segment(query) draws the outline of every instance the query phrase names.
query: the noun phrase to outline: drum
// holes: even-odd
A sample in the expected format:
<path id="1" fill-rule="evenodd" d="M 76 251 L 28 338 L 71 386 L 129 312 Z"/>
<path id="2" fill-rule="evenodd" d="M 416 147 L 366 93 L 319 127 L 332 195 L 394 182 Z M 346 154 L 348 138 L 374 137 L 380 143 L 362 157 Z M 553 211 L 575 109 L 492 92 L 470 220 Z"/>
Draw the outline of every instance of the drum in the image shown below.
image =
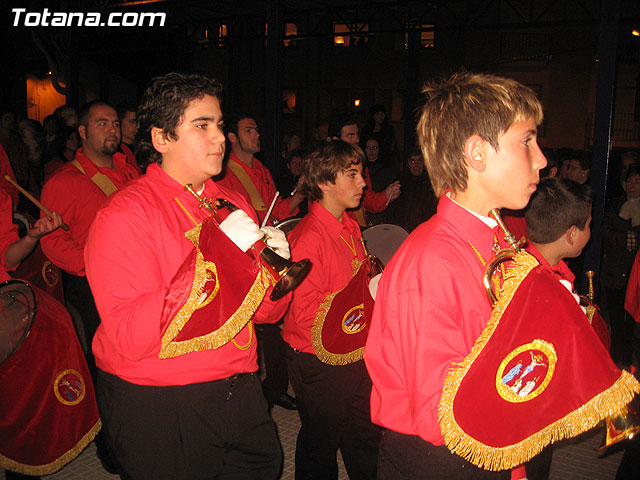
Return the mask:
<path id="1" fill-rule="evenodd" d="M 53 473 L 75 458 L 93 439 L 101 427 L 91 377 L 70 316 L 62 304 L 35 286 L 22 281 L 11 280 L 0 285 L 0 322 L 3 331 L 9 330 L 8 341 L 4 336 L 0 348 L 9 355 L 0 366 L 0 457 L 0 468 L 28 475 L 47 475 Z"/>
<path id="2" fill-rule="evenodd" d="M 366 242 L 367 248 L 370 254 L 375 255 L 385 266 L 403 242 L 408 237 L 408 232 L 399 226 L 391 224 L 381 224 L 370 227 L 363 231 L 363 237 Z"/>
<path id="3" fill-rule="evenodd" d="M 289 219 L 284 221 L 277 224 L 275 227 L 283 231 L 285 234 L 287 236 L 299 222 L 303 218 L 291 218 Z"/>
<path id="4" fill-rule="evenodd" d="M 27 337 L 35 316 L 36 310 L 36 304 L 34 292 L 28 284 L 22 281 L 16 280 L 10 280 L 0 284 L 0 365 L 17 350 Z"/>

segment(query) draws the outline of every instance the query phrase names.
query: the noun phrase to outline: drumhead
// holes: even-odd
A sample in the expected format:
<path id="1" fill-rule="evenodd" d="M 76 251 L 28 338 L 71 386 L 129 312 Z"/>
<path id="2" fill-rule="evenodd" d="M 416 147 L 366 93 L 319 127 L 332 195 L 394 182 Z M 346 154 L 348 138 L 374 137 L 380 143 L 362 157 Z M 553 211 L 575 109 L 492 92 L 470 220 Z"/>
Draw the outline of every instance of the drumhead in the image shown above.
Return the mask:
<path id="1" fill-rule="evenodd" d="M 363 231 L 363 236 L 366 242 L 367 248 L 370 254 L 375 255 L 385 266 L 397 250 L 408 235 L 407 231 L 399 226 L 391 224 L 380 224 L 370 227 Z"/>
<path id="2" fill-rule="evenodd" d="M 26 338 L 28 334 L 35 316 L 36 308 L 35 294 L 30 286 L 25 282 L 18 280 L 11 280 L 0 284 L 0 364 L 10 357 L 20 346 Z"/>
<path id="3" fill-rule="evenodd" d="M 287 237 L 289 234 L 302 218 L 292 218 L 279 223 L 274 227 L 283 231 Z"/>

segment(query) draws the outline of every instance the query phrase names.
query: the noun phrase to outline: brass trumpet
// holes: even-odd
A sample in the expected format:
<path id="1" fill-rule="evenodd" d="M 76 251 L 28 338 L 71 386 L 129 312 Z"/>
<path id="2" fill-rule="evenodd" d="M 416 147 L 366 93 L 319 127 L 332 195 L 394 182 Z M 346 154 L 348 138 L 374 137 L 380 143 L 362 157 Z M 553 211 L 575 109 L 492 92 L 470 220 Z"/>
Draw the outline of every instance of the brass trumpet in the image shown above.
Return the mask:
<path id="1" fill-rule="evenodd" d="M 360 239 L 362 244 L 365 255 L 370 268 L 369 278 L 373 278 L 377 275 L 382 273 L 384 269 L 384 266 L 382 262 L 376 255 L 370 254 L 367 248 L 365 239 L 362 236 Z"/>
<path id="2" fill-rule="evenodd" d="M 594 315 L 596 311 L 595 301 L 594 286 L 593 280 L 595 272 L 592 269 L 584 273 L 588 277 L 589 283 L 589 288 L 588 293 L 584 299 L 586 302 L 586 313 L 590 323 L 592 323 Z"/>
<path id="3" fill-rule="evenodd" d="M 503 262 L 510 260 L 520 251 L 520 247 L 525 241 L 524 237 L 518 240 L 510 233 L 501 218 L 499 209 L 495 208 L 489 212 L 489 216 L 497 221 L 505 236 L 505 240 L 509 243 L 510 247 L 501 249 L 496 253 L 486 265 L 483 276 L 483 285 L 491 303 L 494 305 L 498 302 L 498 297 L 495 291 L 492 283 L 492 279 L 495 271 Z"/>
<path id="4" fill-rule="evenodd" d="M 261 240 L 259 240 L 252 245 L 251 249 L 259 257 L 261 262 L 277 280 L 272 290 L 270 297 L 273 300 L 278 300 L 298 286 L 310 271 L 311 267 L 311 263 L 309 259 L 304 259 L 297 262 L 293 262 L 284 258 L 279 255 Z M 186 184 L 185 189 L 194 195 L 200 203 L 199 207 L 204 207 L 218 217 L 218 221 L 222 222 L 224 218 L 220 218 L 222 212 L 230 213 L 238 209 L 237 207 L 227 200 L 219 198 L 214 201 L 202 197 L 193 189 L 191 184 Z"/>

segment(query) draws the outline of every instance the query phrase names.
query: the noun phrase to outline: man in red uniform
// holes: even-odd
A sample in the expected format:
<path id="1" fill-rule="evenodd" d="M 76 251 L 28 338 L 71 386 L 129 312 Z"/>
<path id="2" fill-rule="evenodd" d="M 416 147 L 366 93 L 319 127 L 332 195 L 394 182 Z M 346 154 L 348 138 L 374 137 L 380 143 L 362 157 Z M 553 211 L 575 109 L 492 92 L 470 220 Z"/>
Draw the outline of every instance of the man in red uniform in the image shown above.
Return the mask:
<path id="1" fill-rule="evenodd" d="M 351 213 L 344 211 L 356 207 L 361 201 L 365 184 L 362 174 L 363 152 L 359 147 L 339 140 L 334 140 L 321 146 L 308 157 L 303 167 L 301 188 L 312 202 L 309 212 L 289 235 L 293 258 L 310 258 L 314 267 L 295 292 L 291 305 L 286 315 L 282 335 L 288 346 L 289 375 L 295 392 L 302 425 L 298 437 L 296 453 L 296 479 L 338 479 L 336 453 L 340 449 L 349 477 L 355 479 L 375 479 L 380 430 L 370 422 L 369 405 L 371 382 L 362 359 L 373 301 L 369 293 L 368 282 L 369 268 L 358 225 Z"/>
<path id="2" fill-rule="evenodd" d="M 272 282 L 254 257 L 246 253 L 264 234 L 256 225 L 257 217 L 244 197 L 213 182 L 210 178 L 221 172 L 225 146 L 219 98 L 221 87 L 217 81 L 198 75 L 172 73 L 153 79 L 143 96 L 139 109 L 138 155 L 151 162 L 144 175 L 117 194 L 97 216 L 89 234 L 85 250 L 87 273 L 102 320 L 93 342 L 98 370 L 98 403 L 107 439 L 127 479 L 221 478 L 275 479 L 280 473 L 281 450 L 257 376 L 256 345 L 253 322 L 276 321 L 284 314 L 290 295 L 275 303 L 265 296 Z M 239 208 L 222 221 L 226 208 L 216 208 L 221 198 Z M 287 252 L 288 244 L 279 245 Z"/>
<path id="3" fill-rule="evenodd" d="M 87 362 L 95 383 L 95 361 L 91 348 L 92 341 L 100 320 L 86 277 L 83 251 L 90 227 L 97 213 L 106 203 L 110 195 L 139 175 L 135 168 L 128 164 L 124 154 L 117 152 L 120 142 L 120 124 L 117 112 L 109 103 L 98 100 L 85 105 L 80 109 L 78 131 L 83 146 L 76 152 L 75 160 L 59 168 L 43 187 L 41 198 L 43 204 L 61 214 L 70 228 L 66 231 L 59 229 L 43 238 L 41 242 L 42 250 L 49 259 L 62 270 L 65 300 L 79 315 L 82 322 L 87 349 Z M 116 471 L 103 444 L 103 438 L 100 434 L 96 439 L 98 454 L 107 470 L 113 473 Z"/>
<path id="4" fill-rule="evenodd" d="M 366 183 L 366 187 L 362 201 L 361 208 L 355 211 L 356 218 L 361 227 L 365 227 L 368 225 L 366 219 L 366 212 L 377 213 L 385 211 L 388 205 L 400 195 L 401 187 L 400 182 L 396 180 L 387 186 L 384 191 L 378 192 L 373 191 L 372 183 L 367 168 L 364 168 L 363 177 Z M 329 136 L 334 139 L 339 139 L 354 145 L 360 145 L 359 128 L 356 120 L 352 118 L 335 117 L 331 122 L 329 126 Z"/>
<path id="5" fill-rule="evenodd" d="M 252 116 L 240 113 L 227 119 L 225 126 L 231 150 L 223 178 L 217 180 L 219 184 L 229 189 L 240 193 L 251 202 L 259 217 L 259 223 L 262 223 L 277 191 L 275 184 L 268 170 L 254 155 L 260 152 L 260 135 L 256 121 Z M 272 218 L 268 219 L 267 224 L 271 225 L 274 220 L 282 221 L 296 214 L 300 203 L 304 198 L 299 192 L 288 198 L 282 198 L 291 192 L 281 192 L 272 211 Z"/>
<path id="6" fill-rule="evenodd" d="M 243 196 L 254 208 L 262 225 L 268 210 L 277 192 L 276 185 L 269 171 L 254 155 L 260 151 L 260 135 L 256 121 L 251 115 L 239 113 L 225 119 L 225 125 L 228 140 L 231 146 L 231 152 L 222 178 L 217 183 Z M 287 393 L 289 382 L 284 354 L 284 345 L 281 338 L 279 324 L 265 324 L 257 327 L 257 334 L 263 350 L 265 365 L 265 377 L 263 383 L 264 392 L 270 407 L 277 404 L 287 409 L 296 409 L 295 399 Z M 282 221 L 298 213 L 298 206 L 304 198 L 299 192 L 289 197 L 290 192 L 280 192 L 266 225 L 272 225 L 274 220 Z"/>
<path id="7" fill-rule="evenodd" d="M 118 115 L 120 120 L 121 142 L 118 150 L 125 155 L 129 164 L 133 166 L 141 173 L 140 167 L 137 163 L 135 155 L 135 138 L 138 128 L 136 117 L 136 112 L 134 108 L 126 104 L 121 104 L 117 106 Z"/>
<path id="8" fill-rule="evenodd" d="M 63 270 L 65 299 L 78 313 L 82 320 L 89 352 L 88 363 L 93 373 L 95 364 L 89 348 L 99 323 L 99 319 L 86 278 L 83 251 L 90 227 L 97 213 L 106 203 L 110 195 L 121 188 L 132 179 L 139 176 L 136 170 L 128 164 L 125 155 L 117 152 L 120 142 L 120 122 L 115 108 L 105 102 L 97 100 L 87 104 L 80 109 L 78 131 L 83 145 L 76 153 L 75 160 L 66 164 L 58 170 L 44 186 L 41 198 L 43 204 L 61 214 L 70 228 L 67 232 L 60 229 L 43 238 L 41 243 L 43 251 L 52 262 Z"/>
<path id="9" fill-rule="evenodd" d="M 490 319 L 492 308 L 482 286 L 484 263 L 493 256 L 494 238 L 501 238 L 495 221 L 486 216 L 496 206 L 519 210 L 525 207 L 539 180 L 539 171 L 547 163 L 536 141 L 537 125 L 542 121 L 542 108 L 532 91 L 516 82 L 487 75 L 459 74 L 441 84 L 426 88 L 429 99 L 424 106 L 418 129 L 420 143 L 435 194 L 439 199 L 437 214 L 415 230 L 403 244 L 387 266 L 378 287 L 375 308 L 365 352 L 365 361 L 373 382 L 371 410 L 373 422 L 385 428 L 380 448 L 379 478 L 495 478 L 509 478 L 509 473 L 484 471 L 449 451 L 445 445 L 438 419 L 438 410 L 446 376 L 452 363 L 463 361 Z"/>

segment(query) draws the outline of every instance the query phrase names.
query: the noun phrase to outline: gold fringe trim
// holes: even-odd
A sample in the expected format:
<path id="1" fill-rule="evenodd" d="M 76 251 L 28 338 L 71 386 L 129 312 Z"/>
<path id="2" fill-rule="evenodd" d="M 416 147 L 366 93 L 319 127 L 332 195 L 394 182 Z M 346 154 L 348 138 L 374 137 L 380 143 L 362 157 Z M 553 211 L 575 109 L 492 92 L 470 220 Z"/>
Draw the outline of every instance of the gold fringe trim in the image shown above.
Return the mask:
<path id="1" fill-rule="evenodd" d="M 0 467 L 9 470 L 26 475 L 36 476 L 47 475 L 57 472 L 80 454 L 95 437 L 102 427 L 101 421 L 99 418 L 96 423 L 76 444 L 76 445 L 66 452 L 53 462 L 42 465 L 27 465 L 12 460 L 0 454 Z"/>
<path id="2" fill-rule="evenodd" d="M 189 297 L 178 313 L 171 322 L 162 338 L 159 358 L 171 358 L 198 351 L 202 351 L 220 348 L 234 338 L 250 320 L 262 302 L 268 289 L 273 284 L 273 279 L 266 269 L 261 266 L 253 283 L 238 309 L 216 330 L 205 335 L 178 342 L 173 340 L 180 332 L 189 320 L 196 309 L 201 307 L 199 303 L 207 278 L 206 272 L 216 268 L 214 263 L 205 261 L 203 256 L 198 246 L 201 224 L 192 229 L 184 235 L 196 245 L 197 258 L 193 284 Z"/>
<path id="3" fill-rule="evenodd" d="M 486 327 L 476 341 L 469 355 L 461 362 L 453 365 L 446 378 L 439 406 L 439 419 L 441 431 L 447 446 L 452 452 L 481 468 L 494 471 L 510 469 L 522 464 L 534 457 L 547 445 L 563 439 L 574 437 L 594 427 L 606 417 L 616 414 L 633 399 L 634 394 L 640 392 L 640 384 L 632 375 L 624 370 L 612 386 L 597 395 L 577 409 L 518 443 L 503 447 L 492 447 L 476 440 L 463 431 L 456 421 L 453 410 L 453 403 L 459 387 L 464 377 L 493 334 L 517 289 L 528 273 L 539 264 L 530 253 L 523 251 L 514 256 L 513 261 L 507 269 L 501 293 Z"/>
<path id="4" fill-rule="evenodd" d="M 336 295 L 337 295 L 349 285 L 349 281 L 343 288 L 326 296 L 320 305 L 317 311 L 311 333 L 311 338 L 314 351 L 319 360 L 330 365 L 345 365 L 356 362 L 362 359 L 364 355 L 364 345 L 356 350 L 343 354 L 336 354 L 326 350 L 322 342 L 322 331 L 326 317 L 331 307 L 332 302 Z M 352 280 L 365 262 L 354 259 L 355 263 L 352 275 Z"/>

